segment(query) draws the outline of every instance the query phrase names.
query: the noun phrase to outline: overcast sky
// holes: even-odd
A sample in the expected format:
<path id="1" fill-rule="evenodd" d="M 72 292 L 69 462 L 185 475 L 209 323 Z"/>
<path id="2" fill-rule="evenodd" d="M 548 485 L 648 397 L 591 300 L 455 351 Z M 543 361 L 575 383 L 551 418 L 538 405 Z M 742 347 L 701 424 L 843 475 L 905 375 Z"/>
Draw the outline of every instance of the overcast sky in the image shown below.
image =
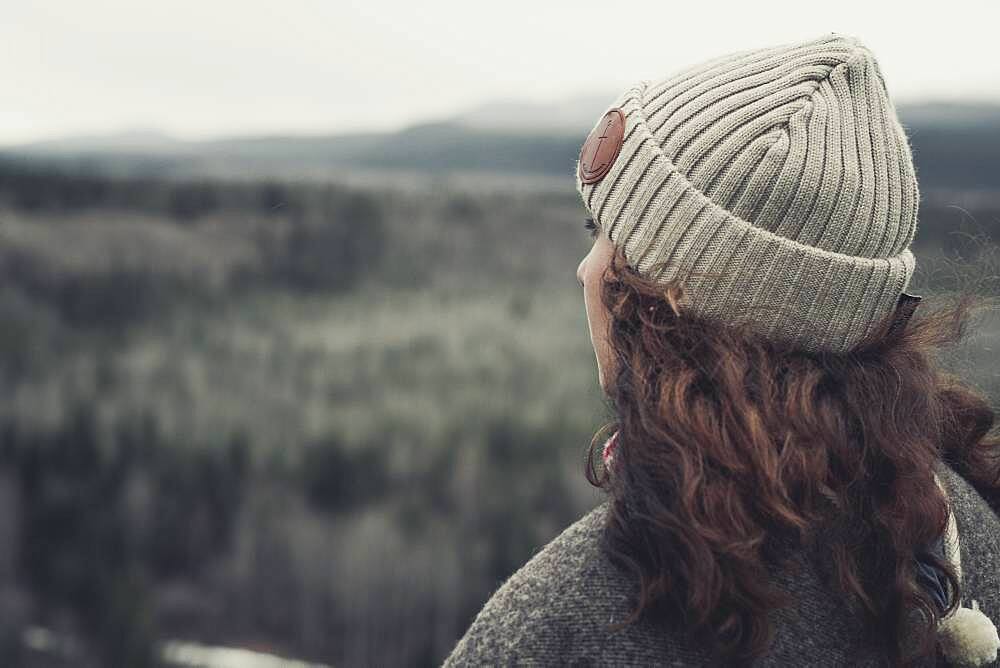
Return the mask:
<path id="1" fill-rule="evenodd" d="M 154 128 L 188 139 L 255 133 L 339 133 L 369 129 L 395 129 L 417 121 L 444 117 L 489 100 L 549 101 L 581 94 L 613 93 L 637 80 L 662 77 L 673 70 L 727 52 L 816 37 L 832 30 L 858 36 L 879 59 L 894 100 L 957 98 L 1000 101 L 1000 62 L 996 50 L 1000 2 L 888 2 L 841 0 L 832 3 L 788 2 L 686 2 L 622 0 L 555 2 L 511 0 L 409 0 L 405 2 L 317 0 L 164 0 L 156 3 L 139 0 L 26 0 L 6 2 L 0 22 L 0 145 L 54 137 Z"/>

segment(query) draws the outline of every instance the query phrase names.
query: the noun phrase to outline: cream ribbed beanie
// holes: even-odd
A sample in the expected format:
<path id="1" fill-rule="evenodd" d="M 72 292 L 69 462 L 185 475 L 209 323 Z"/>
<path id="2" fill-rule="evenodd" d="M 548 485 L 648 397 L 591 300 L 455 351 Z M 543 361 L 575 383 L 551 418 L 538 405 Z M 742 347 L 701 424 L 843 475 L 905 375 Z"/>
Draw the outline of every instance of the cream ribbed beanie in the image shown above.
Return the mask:
<path id="1" fill-rule="evenodd" d="M 854 37 L 830 32 L 814 40 L 730 53 L 682 70 L 660 81 L 644 81 L 627 89 L 608 108 L 586 141 L 577 164 L 576 185 L 590 214 L 637 271 L 664 280 L 682 276 L 686 293 L 680 304 L 696 315 L 726 323 L 746 318 L 753 332 L 811 351 L 846 352 L 902 304 L 916 263 L 909 247 L 916 231 L 919 191 L 909 145 L 873 53 Z"/>

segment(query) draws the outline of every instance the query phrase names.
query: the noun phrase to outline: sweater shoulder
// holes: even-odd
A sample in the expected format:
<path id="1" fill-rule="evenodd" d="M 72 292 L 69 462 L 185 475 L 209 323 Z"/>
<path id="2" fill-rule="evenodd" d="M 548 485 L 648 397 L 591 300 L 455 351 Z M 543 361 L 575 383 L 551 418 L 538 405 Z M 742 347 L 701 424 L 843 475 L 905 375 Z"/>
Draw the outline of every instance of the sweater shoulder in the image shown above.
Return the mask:
<path id="1" fill-rule="evenodd" d="M 607 628 L 630 612 L 635 583 L 609 561 L 601 545 L 609 504 L 604 502 L 567 527 L 497 588 L 447 658 L 444 666 L 485 665 L 580 665 L 612 663 L 619 665 L 704 665 L 704 653 L 673 633 L 639 624 L 620 633 Z M 809 665 L 821 656 L 831 665 L 877 665 L 868 648 L 860 647 L 858 623 L 831 596 L 808 561 L 800 554 L 805 570 L 780 574 L 776 582 L 795 596 L 792 607 L 775 611 L 776 637 L 772 651 L 759 665 Z M 1000 621 L 1000 518 L 966 479 L 942 461 L 938 473 L 954 511 L 959 533 L 963 575 L 963 603 L 968 607 L 974 598 L 988 617 Z"/>
<path id="2" fill-rule="evenodd" d="M 594 624 L 611 611 L 606 592 L 623 590 L 624 579 L 603 555 L 600 544 L 609 503 L 605 501 L 574 522 L 544 546 L 528 561 L 498 587 L 480 611 L 446 660 L 444 666 L 564 662 L 567 655 L 572 653 L 579 635 L 592 635 Z M 609 582 L 621 578 L 620 582 Z"/>

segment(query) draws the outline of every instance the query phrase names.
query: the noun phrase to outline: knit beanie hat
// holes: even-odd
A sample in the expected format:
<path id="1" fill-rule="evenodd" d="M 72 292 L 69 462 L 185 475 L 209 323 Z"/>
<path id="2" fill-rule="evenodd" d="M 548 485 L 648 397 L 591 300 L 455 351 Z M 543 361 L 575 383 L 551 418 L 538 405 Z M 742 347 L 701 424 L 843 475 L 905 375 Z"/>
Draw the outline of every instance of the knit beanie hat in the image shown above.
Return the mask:
<path id="1" fill-rule="evenodd" d="M 917 228 L 919 193 L 910 147 L 873 53 L 855 37 L 830 32 L 813 40 L 730 53 L 684 69 L 658 81 L 641 81 L 621 93 L 601 117 L 582 147 L 576 173 L 577 189 L 593 219 L 638 272 L 663 281 L 681 277 L 685 288 L 679 304 L 695 315 L 721 322 L 747 321 L 751 331 L 808 351 L 847 352 L 889 315 L 908 317 L 921 297 L 905 294 L 916 264 L 909 247 Z"/>

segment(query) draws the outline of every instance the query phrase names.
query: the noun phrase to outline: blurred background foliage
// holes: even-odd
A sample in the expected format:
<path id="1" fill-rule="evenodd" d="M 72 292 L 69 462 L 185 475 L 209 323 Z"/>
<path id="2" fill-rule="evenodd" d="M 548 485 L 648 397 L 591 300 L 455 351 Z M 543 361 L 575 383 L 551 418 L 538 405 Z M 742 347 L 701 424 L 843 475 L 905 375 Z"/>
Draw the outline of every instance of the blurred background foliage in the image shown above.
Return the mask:
<path id="1" fill-rule="evenodd" d="M 546 542 L 601 499 L 583 479 L 583 456 L 594 432 L 609 416 L 600 396 L 575 269 L 590 244 L 571 173 L 586 128 L 533 134 L 441 122 L 396 133 L 309 139 L 275 138 L 130 146 L 50 142 L 0 153 L 0 662 L 4 665 L 153 665 L 164 660 L 160 644 L 170 638 L 247 648 L 334 665 L 437 665 L 494 589 Z M 909 292 L 927 296 L 964 288 L 996 296 L 1000 271 L 1000 111 L 944 106 L 900 110 L 913 140 L 923 199 L 915 248 L 919 269 Z M 945 361 L 994 397 L 1000 395 L 1000 318 L 984 317 L 969 344 Z"/>

